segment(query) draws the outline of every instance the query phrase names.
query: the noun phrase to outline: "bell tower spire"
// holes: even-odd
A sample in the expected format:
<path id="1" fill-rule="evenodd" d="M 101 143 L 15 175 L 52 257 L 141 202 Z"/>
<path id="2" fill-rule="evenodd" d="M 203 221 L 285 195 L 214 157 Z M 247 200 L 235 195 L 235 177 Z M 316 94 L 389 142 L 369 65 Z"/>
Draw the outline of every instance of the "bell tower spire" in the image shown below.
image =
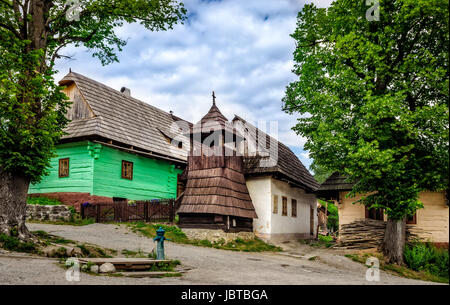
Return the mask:
<path id="1" fill-rule="evenodd" d="M 216 98 L 215 93 L 216 92 L 212 91 L 213 104 L 215 107 L 215 100 Z"/>

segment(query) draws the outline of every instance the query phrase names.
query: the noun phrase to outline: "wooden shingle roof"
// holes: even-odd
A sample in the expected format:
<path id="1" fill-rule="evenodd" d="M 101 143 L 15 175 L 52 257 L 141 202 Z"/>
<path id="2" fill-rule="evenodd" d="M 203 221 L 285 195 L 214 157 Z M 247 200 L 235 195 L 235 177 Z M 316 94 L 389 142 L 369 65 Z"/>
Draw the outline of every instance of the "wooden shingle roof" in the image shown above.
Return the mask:
<path id="1" fill-rule="evenodd" d="M 214 102 L 207 114 L 201 119 L 199 123 L 202 124 L 206 124 L 210 122 L 218 122 L 223 126 L 228 122 L 227 118 L 221 113 L 219 109 Z"/>
<path id="2" fill-rule="evenodd" d="M 269 147 L 261 148 L 262 152 L 257 156 L 244 156 L 245 170 L 245 174 L 277 174 L 282 176 L 292 183 L 307 190 L 312 192 L 316 190 L 320 185 L 298 158 L 288 147 L 262 131 L 239 116 L 235 115 L 232 123 L 242 122 L 248 130 L 247 136 L 254 137 L 251 140 L 257 143 L 257 139 L 266 137 L 266 142 Z M 269 162 L 266 164 L 260 162 L 260 160 L 266 158 Z M 266 151 L 266 156 L 264 156 L 264 151 Z M 270 162 L 269 160 L 273 158 Z"/>
<path id="3" fill-rule="evenodd" d="M 349 182 L 346 177 L 337 172 L 335 172 L 322 183 L 319 188 L 318 191 L 342 191 L 351 190 L 353 187 L 353 183 Z"/>
<path id="4" fill-rule="evenodd" d="M 80 137 L 97 136 L 138 148 L 159 155 L 176 159 L 186 163 L 189 145 L 183 145 L 182 149 L 168 142 L 167 134 L 173 134 L 173 123 L 180 120 L 171 114 L 116 90 L 80 74 L 71 72 L 60 81 L 60 85 L 68 85 L 75 83 L 83 98 L 93 113 L 93 117 L 81 119 L 72 120 L 65 129 L 68 134 L 61 139 L 67 139 Z M 190 122 L 182 121 L 190 126 Z"/>
<path id="5" fill-rule="evenodd" d="M 192 213 L 226 215 L 248 218 L 258 218 L 247 188 L 245 179 L 242 170 L 242 156 L 188 156 L 187 184 L 177 213 Z"/>

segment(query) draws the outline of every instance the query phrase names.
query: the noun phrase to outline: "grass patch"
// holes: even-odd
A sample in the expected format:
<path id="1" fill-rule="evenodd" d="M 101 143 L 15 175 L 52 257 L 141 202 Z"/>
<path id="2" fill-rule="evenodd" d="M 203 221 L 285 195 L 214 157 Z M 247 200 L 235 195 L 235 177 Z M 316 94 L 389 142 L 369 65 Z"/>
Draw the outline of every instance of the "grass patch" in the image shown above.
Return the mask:
<path id="1" fill-rule="evenodd" d="M 58 244 L 67 246 L 75 248 L 76 247 L 80 249 L 82 257 L 92 257 L 110 258 L 117 254 L 117 251 L 112 249 L 104 249 L 95 245 L 85 243 L 81 243 L 72 240 L 66 239 L 62 237 L 49 234 L 44 231 L 40 230 L 31 232 L 37 237 L 38 237 L 43 245 L 48 246 L 52 244 Z M 54 256 L 57 257 L 66 257 L 65 248 L 61 247 L 55 251 Z"/>
<path id="2" fill-rule="evenodd" d="M 297 241 L 300 242 L 300 243 L 309 245 L 313 247 L 327 248 L 332 247 L 335 243 L 335 242 L 332 236 L 329 236 L 319 235 L 317 240 L 307 239 L 301 239 Z"/>
<path id="3" fill-rule="evenodd" d="M 134 232 L 138 232 L 150 238 L 154 238 L 156 235 L 156 231 L 160 226 L 166 231 L 165 236 L 172 242 L 212 248 L 236 251 L 255 252 L 269 251 L 276 252 L 283 250 L 279 247 L 266 243 L 260 239 L 256 238 L 253 240 L 245 240 L 238 238 L 233 241 L 227 242 L 223 239 L 216 242 L 212 242 L 208 240 L 190 240 L 183 231 L 177 226 L 161 224 L 153 224 L 141 222 L 136 222 L 127 224 L 130 229 Z"/>
<path id="4" fill-rule="evenodd" d="M 110 249 L 106 249 L 93 245 L 85 243 L 80 243 L 57 236 L 49 234 L 44 231 L 40 230 L 31 232 L 40 242 L 25 242 L 20 240 L 14 236 L 8 236 L 4 234 L 0 234 L 0 248 L 11 251 L 29 253 L 40 255 L 48 255 L 52 257 L 63 258 L 67 257 L 67 251 L 66 247 L 75 248 L 79 248 L 81 251 L 81 255 L 77 254 L 81 257 L 93 257 L 110 258 L 117 254 L 117 251 Z"/>
<path id="5" fill-rule="evenodd" d="M 40 196 L 41 197 L 27 197 L 27 204 L 31 204 L 46 205 L 64 205 L 63 203 L 58 200 Z"/>
<path id="6" fill-rule="evenodd" d="M 163 262 L 152 264 L 152 265 L 148 271 L 152 271 L 155 272 L 160 271 L 174 272 L 176 267 L 177 266 L 181 264 L 179 260 L 173 260 L 167 263 Z"/>
<path id="7" fill-rule="evenodd" d="M 424 270 L 420 271 L 416 271 L 409 268 L 405 266 L 401 266 L 393 264 L 387 264 L 384 259 L 384 256 L 380 253 L 366 253 L 362 254 L 350 254 L 344 255 L 348 258 L 352 259 L 353 261 L 365 264 L 367 259 L 370 257 L 375 257 L 379 259 L 380 265 L 380 269 L 403 277 L 413 279 L 443 283 L 449 283 L 449 278 L 447 278 L 431 274 L 430 272 Z"/>
<path id="8" fill-rule="evenodd" d="M 95 219 L 91 218 L 81 219 L 81 217 L 74 217 L 69 221 L 65 221 L 61 220 L 57 221 L 47 221 L 31 220 L 27 220 L 28 223 L 39 223 L 43 224 L 62 225 L 82 226 L 93 224 L 95 223 Z"/>
<path id="9" fill-rule="evenodd" d="M 32 234 L 33 234 L 46 244 L 54 243 L 57 244 L 68 244 L 75 243 L 75 241 L 69 240 L 62 237 L 51 235 L 44 231 L 40 230 L 36 231 L 33 231 Z"/>
<path id="10" fill-rule="evenodd" d="M 5 234 L 0 234 L 0 248 L 2 248 L 6 250 L 19 252 L 32 253 L 36 253 L 38 249 L 36 245 L 32 242 L 24 242 L 18 239 L 17 237 L 13 236 L 9 236 Z"/>
<path id="11" fill-rule="evenodd" d="M 124 248 L 121 252 L 121 254 L 128 258 L 128 257 L 141 258 L 151 258 L 151 254 L 147 254 L 145 253 L 140 249 L 137 251 L 133 251 L 125 249 Z"/>

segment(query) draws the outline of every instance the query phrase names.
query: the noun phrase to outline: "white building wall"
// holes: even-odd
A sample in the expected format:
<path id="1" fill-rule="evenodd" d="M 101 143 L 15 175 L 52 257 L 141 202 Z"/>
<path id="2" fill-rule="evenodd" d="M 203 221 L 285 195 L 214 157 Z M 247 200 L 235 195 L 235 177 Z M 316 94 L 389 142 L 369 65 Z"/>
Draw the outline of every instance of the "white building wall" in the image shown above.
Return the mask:
<path id="1" fill-rule="evenodd" d="M 310 238 L 310 207 L 313 208 L 314 223 L 313 230 L 313 236 L 316 236 L 318 220 L 317 213 L 317 200 L 315 194 L 306 194 L 304 190 L 299 188 L 290 186 L 287 182 L 282 181 L 269 177 L 251 177 L 246 180 L 249 193 L 259 219 L 254 219 L 253 224 L 254 230 L 256 234 L 263 238 L 270 239 L 279 239 Z M 287 197 L 287 216 L 282 216 L 282 197 Z M 292 198 L 297 200 L 297 217 L 292 217 L 292 206 L 291 202 Z M 273 214 L 273 199 L 274 195 L 278 195 L 278 214 Z"/>
<path id="2" fill-rule="evenodd" d="M 258 218 L 253 220 L 253 230 L 257 233 L 262 237 L 266 237 L 266 235 L 270 234 L 271 230 L 271 177 L 253 177 L 246 180 L 246 184 L 256 212 Z"/>

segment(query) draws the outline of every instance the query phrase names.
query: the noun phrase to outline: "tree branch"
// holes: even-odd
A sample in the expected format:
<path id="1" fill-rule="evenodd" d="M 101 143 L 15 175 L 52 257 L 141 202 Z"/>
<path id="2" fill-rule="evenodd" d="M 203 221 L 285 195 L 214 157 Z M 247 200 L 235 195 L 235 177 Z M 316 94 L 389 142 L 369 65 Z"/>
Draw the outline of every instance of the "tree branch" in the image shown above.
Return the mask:
<path id="1" fill-rule="evenodd" d="M 0 23 L 0 27 L 5 29 L 9 31 L 13 34 L 19 39 L 22 39 L 20 35 L 16 30 L 15 28 L 10 25 L 2 23 Z"/>

